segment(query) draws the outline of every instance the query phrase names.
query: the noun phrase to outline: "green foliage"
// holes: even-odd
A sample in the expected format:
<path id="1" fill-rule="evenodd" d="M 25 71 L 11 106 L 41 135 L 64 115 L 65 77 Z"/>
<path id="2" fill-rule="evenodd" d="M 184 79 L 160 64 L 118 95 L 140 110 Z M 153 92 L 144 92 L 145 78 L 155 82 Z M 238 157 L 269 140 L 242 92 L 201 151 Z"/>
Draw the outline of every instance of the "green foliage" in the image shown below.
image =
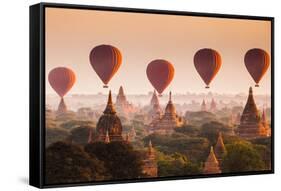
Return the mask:
<path id="1" fill-rule="evenodd" d="M 200 135 L 207 138 L 211 143 L 213 146 L 216 143 L 217 137 L 220 131 L 221 132 L 225 135 L 225 134 L 229 134 L 231 132 L 231 128 L 219 122 L 213 121 L 212 122 L 206 123 L 201 126 L 201 131 Z"/>
<path id="2" fill-rule="evenodd" d="M 191 161 L 198 161 L 205 160 L 206 154 L 208 151 L 209 146 L 209 142 L 206 138 L 198 137 L 190 137 L 183 134 L 175 133 L 176 134 L 168 135 L 152 134 L 144 138 L 144 140 L 147 144 L 150 139 L 152 141 L 153 145 L 157 147 L 158 150 L 165 153 L 166 154 L 172 154 L 176 152 L 181 153 L 189 157 Z"/>
<path id="3" fill-rule="evenodd" d="M 95 127 L 95 123 L 94 125 L 93 121 L 86 121 L 74 120 L 71 120 L 67 121 L 63 123 L 62 122 L 60 126 L 63 128 L 67 129 L 71 129 L 83 126 L 88 126 Z"/>
<path id="4" fill-rule="evenodd" d="M 110 174 L 112 179 L 116 180 L 125 179 L 131 179 L 143 176 L 142 171 L 142 164 L 143 166 L 141 155 L 136 151 L 134 151 L 131 145 L 121 142 L 112 142 L 108 144 L 107 144 L 100 142 L 96 142 L 98 143 L 89 144 L 85 146 L 85 151 L 91 155 L 89 156 L 91 156 L 95 157 L 104 162 L 105 166 L 107 170 Z"/>
<path id="5" fill-rule="evenodd" d="M 200 132 L 200 128 L 197 127 L 192 125 L 184 125 L 184 126 L 176 128 L 175 127 L 175 132 L 181 133 L 189 136 L 198 136 Z"/>
<path id="6" fill-rule="evenodd" d="M 157 154 L 158 166 L 158 176 L 160 177 L 179 176 L 183 176 L 193 174 L 197 174 L 201 171 L 200 170 L 199 166 L 194 163 L 189 162 L 186 156 L 179 153 L 175 153 L 170 155 L 166 155 L 160 152 Z"/>
<path id="7" fill-rule="evenodd" d="M 47 148 L 50 144 L 60 141 L 63 141 L 67 139 L 68 138 L 70 134 L 67 130 L 60 128 L 46 128 L 46 136 L 45 143 Z"/>
<path id="8" fill-rule="evenodd" d="M 56 121 L 60 122 L 59 123 L 67 121 L 75 120 L 76 118 L 76 113 L 72 111 L 68 111 L 68 112 L 61 114 L 57 115 L 56 117 Z"/>
<path id="9" fill-rule="evenodd" d="M 259 152 L 254 147 L 251 143 L 244 141 L 245 142 L 239 141 L 241 142 L 236 142 L 232 144 L 227 144 L 226 147 L 227 151 L 227 155 L 224 157 L 222 162 L 223 172 L 240 172 L 253 171 L 264 170 L 265 168 L 265 164 L 261 157 Z"/>
<path id="10" fill-rule="evenodd" d="M 90 157 L 82 148 L 76 145 L 63 142 L 58 142 L 49 146 L 46 150 L 46 164 L 45 168 L 46 175 L 45 180 L 47 184 L 52 184 L 71 183 L 80 182 L 97 181 L 102 180 L 106 178 L 106 172 L 103 163 L 94 157 Z"/>
<path id="11" fill-rule="evenodd" d="M 187 111 L 185 114 L 185 118 L 188 122 L 190 124 L 196 126 L 201 126 L 202 124 L 217 120 L 216 115 L 210 112 L 202 111 L 195 112 Z"/>
<path id="12" fill-rule="evenodd" d="M 88 141 L 90 129 L 92 129 L 93 137 L 94 140 L 95 132 L 95 128 L 94 128 L 91 126 L 81 126 L 79 127 L 73 128 L 70 132 L 71 134 L 70 139 L 74 142 L 78 144 L 84 145 L 88 143 Z"/>

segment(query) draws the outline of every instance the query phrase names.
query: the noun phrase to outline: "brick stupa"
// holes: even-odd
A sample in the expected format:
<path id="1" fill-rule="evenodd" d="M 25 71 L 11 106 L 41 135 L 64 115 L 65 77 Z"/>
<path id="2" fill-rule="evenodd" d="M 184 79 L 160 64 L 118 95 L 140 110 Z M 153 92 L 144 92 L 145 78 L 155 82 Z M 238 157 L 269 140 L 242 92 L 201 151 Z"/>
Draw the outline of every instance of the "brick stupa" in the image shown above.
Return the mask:
<path id="1" fill-rule="evenodd" d="M 256 105 L 254 100 L 252 87 L 249 88 L 249 93 L 247 101 L 240 119 L 240 124 L 238 127 L 237 131 L 239 136 L 243 138 L 249 139 L 267 136 L 267 132 L 266 129 L 262 123 L 261 116 L 260 118 L 259 112 Z"/>

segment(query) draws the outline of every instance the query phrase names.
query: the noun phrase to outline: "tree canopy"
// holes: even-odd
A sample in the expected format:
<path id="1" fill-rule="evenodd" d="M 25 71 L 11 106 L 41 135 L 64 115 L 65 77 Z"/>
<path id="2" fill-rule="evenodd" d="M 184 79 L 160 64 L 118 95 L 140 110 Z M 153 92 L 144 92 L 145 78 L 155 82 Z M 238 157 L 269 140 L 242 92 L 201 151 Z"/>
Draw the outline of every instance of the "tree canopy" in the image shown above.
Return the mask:
<path id="1" fill-rule="evenodd" d="M 264 170 L 265 166 L 265 164 L 261 157 L 259 153 L 250 142 L 240 141 L 231 144 L 227 144 L 226 147 L 227 151 L 227 155 L 223 158 L 222 166 L 223 168 L 223 172 L 240 172 L 253 171 Z"/>
<path id="2" fill-rule="evenodd" d="M 64 142 L 56 142 L 48 147 L 46 150 L 46 164 L 45 169 L 46 175 L 45 180 L 47 184 L 70 183 L 80 182 L 97 181 L 102 180 L 107 177 L 103 162 L 94 157 L 90 157 L 80 146 Z"/>
<path id="3" fill-rule="evenodd" d="M 132 146 L 123 142 L 112 142 L 108 144 L 106 144 L 101 142 L 97 142 L 95 143 L 87 144 L 85 147 L 85 151 L 91 155 L 89 156 L 91 156 L 95 157 L 104 162 L 105 167 L 110 174 L 112 178 L 112 179 L 116 180 L 125 179 L 131 179 L 143 176 L 142 171 L 142 158 L 138 152 L 133 150 Z"/>

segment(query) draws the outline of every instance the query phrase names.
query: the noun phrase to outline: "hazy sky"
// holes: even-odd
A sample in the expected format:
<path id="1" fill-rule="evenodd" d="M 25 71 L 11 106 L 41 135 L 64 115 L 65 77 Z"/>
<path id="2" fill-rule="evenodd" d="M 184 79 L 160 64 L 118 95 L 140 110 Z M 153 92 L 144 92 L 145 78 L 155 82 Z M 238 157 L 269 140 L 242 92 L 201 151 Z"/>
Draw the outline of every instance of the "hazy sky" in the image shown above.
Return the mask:
<path id="1" fill-rule="evenodd" d="M 121 51 L 123 60 L 119 70 L 109 83 L 109 88 L 116 92 L 121 84 L 124 88 L 126 93 L 132 94 L 139 93 L 146 93 L 154 89 L 146 77 L 146 68 L 149 62 L 155 59 L 166 59 L 174 65 L 175 71 L 174 79 L 164 92 L 164 94 L 171 90 L 175 93 L 198 92 L 239 93 L 248 91 L 249 86 L 254 86 L 254 82 L 246 69 L 244 62 L 244 55 L 249 48 L 262 48 L 270 54 L 270 47 L 271 33 L 269 21 L 261 21 L 234 19 L 163 15 L 136 13 L 110 12 L 89 10 L 46 8 L 46 74 L 55 67 L 64 66 L 73 69 L 76 74 L 77 79 L 76 83 L 69 93 L 76 93 L 95 94 L 99 92 L 107 93 L 108 89 L 102 88 L 103 84 L 91 66 L 89 60 L 89 54 L 92 48 L 101 44 L 109 44 L 115 46 Z M 200 48 L 211 48 L 217 50 L 222 56 L 222 67 L 213 81 L 209 90 L 205 90 L 205 85 L 196 70 L 193 63 L 193 56 Z M 271 77 L 269 69 L 260 83 L 260 88 L 254 88 L 255 93 L 261 94 L 265 93 L 270 94 L 270 85 Z M 47 80 L 46 82 L 46 94 L 54 93 Z"/>

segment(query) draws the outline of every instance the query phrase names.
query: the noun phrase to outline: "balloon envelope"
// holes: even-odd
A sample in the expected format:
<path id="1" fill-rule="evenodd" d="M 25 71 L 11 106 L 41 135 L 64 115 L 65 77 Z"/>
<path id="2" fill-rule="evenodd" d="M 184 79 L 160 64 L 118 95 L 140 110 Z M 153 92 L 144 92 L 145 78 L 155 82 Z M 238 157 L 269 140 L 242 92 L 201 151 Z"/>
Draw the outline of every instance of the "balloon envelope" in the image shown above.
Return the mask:
<path id="1" fill-rule="evenodd" d="M 206 48 L 204 49 L 200 49 L 199 52 L 198 50 L 194 56 L 194 63 L 195 67 L 201 78 L 202 78 L 206 85 L 206 88 L 209 88 L 209 85 L 214 78 L 215 76 L 218 72 L 222 64 L 221 57 L 218 52 L 212 49 L 208 49 Z"/>
<path id="2" fill-rule="evenodd" d="M 76 80 L 75 74 L 71 69 L 64 67 L 59 67 L 55 68 L 49 72 L 48 79 L 51 86 L 61 98 L 71 89 L 74 84 Z"/>
<path id="3" fill-rule="evenodd" d="M 159 60 L 155 60 L 149 63 L 147 67 L 146 72 L 148 78 L 153 87 L 156 89 L 159 94 L 161 94 L 170 83 L 172 80 L 174 76 L 174 69 L 173 65 L 169 62 L 165 60 L 157 59 Z"/>
<path id="4" fill-rule="evenodd" d="M 99 77 L 105 85 L 107 85 L 111 79 L 118 70 L 121 65 L 122 61 L 122 58 L 121 53 L 117 48 L 110 45 L 101 45 L 94 47 L 90 53 L 90 61 L 91 65 Z"/>
<path id="5" fill-rule="evenodd" d="M 258 84 L 268 69 L 270 60 L 269 55 L 266 51 L 265 51 L 261 49 L 255 48 L 247 51 L 244 58 L 245 65 L 252 78 L 253 78 L 256 84 L 257 87 L 258 85 Z"/>

